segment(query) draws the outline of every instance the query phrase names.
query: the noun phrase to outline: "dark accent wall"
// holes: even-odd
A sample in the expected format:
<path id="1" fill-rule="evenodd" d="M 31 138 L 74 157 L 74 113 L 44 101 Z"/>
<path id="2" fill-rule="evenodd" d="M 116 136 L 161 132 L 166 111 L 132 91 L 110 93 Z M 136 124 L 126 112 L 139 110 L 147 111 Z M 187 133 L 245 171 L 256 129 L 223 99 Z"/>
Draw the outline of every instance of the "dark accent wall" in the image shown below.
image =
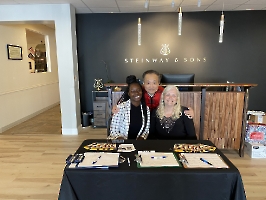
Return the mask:
<path id="1" fill-rule="evenodd" d="M 88 111 L 92 110 L 92 104 L 91 91 L 94 90 L 93 85 L 95 78 L 102 78 L 104 83 L 108 81 L 104 62 L 107 64 L 110 78 L 115 82 L 125 82 L 126 76 L 133 74 L 140 78 L 144 70 L 153 69 L 163 73 L 195 73 L 195 82 L 224 82 L 228 81 L 242 83 L 258 83 L 258 86 L 250 90 L 249 109 L 260 110 L 266 111 L 266 95 L 264 87 L 266 84 L 265 74 L 266 76 L 266 23 L 264 22 L 266 17 L 266 11 L 237 11 L 235 12 L 224 12 L 225 16 L 225 21 L 223 43 L 218 43 L 219 33 L 219 24 L 221 12 L 197 12 L 183 13 L 183 18 L 182 35 L 178 37 L 177 28 L 178 13 L 141 13 L 119 14 L 77 14 L 76 18 L 77 22 L 78 59 L 80 84 L 81 106 L 82 112 Z M 137 40 L 137 24 L 139 16 L 141 18 L 142 36 L 142 44 L 138 47 Z M 169 44 L 170 54 L 166 56 L 161 54 L 162 44 Z M 152 59 L 157 59 L 157 62 L 153 62 Z M 150 61 L 146 63 L 146 58 Z"/>

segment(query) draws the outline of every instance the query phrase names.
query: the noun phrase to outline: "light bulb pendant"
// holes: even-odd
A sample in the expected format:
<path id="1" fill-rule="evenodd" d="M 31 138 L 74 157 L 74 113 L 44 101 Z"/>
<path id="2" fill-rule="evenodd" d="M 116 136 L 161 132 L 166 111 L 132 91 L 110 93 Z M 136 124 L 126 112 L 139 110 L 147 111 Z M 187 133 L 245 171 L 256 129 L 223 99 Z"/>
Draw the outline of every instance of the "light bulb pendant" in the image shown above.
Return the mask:
<path id="1" fill-rule="evenodd" d="M 138 18 L 138 44 L 140 47 L 141 43 L 141 18 Z"/>
<path id="2" fill-rule="evenodd" d="M 223 38 L 224 24 L 224 14 L 222 13 L 220 21 L 220 25 L 219 38 L 219 43 L 222 43 L 223 42 Z"/>
<path id="3" fill-rule="evenodd" d="M 178 16 L 178 35 L 181 35 L 182 29 L 182 11 L 181 7 L 179 7 Z"/>

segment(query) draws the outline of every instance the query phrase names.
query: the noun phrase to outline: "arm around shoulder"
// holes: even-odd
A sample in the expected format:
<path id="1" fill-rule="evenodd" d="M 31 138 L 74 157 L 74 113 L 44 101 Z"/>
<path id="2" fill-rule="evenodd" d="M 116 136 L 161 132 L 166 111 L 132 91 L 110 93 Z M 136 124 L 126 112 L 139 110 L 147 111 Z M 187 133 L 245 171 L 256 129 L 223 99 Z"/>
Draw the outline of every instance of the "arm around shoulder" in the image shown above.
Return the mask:
<path id="1" fill-rule="evenodd" d="M 187 139 L 196 140 L 197 140 L 195 129 L 193 119 L 190 117 L 184 114 L 184 113 L 183 111 L 184 117 L 183 115 L 184 121 L 184 123 L 187 135 Z M 185 107 L 184 108 L 185 110 Z"/>
<path id="2" fill-rule="evenodd" d="M 184 114 L 189 118 L 193 119 L 195 115 L 194 114 L 194 110 L 192 108 L 188 107 L 185 111 L 184 109 Z"/>

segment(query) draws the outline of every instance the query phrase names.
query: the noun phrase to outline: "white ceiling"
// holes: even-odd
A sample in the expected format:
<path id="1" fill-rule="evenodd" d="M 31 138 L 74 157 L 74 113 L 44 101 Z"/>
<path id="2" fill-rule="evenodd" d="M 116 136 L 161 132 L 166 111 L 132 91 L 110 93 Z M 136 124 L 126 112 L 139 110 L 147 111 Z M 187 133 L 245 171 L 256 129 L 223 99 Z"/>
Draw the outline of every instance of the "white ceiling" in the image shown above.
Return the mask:
<path id="1" fill-rule="evenodd" d="M 201 3 L 199 8 L 198 5 L 198 0 L 0 0 L 0 5 L 32 4 L 61 4 L 68 3 L 73 5 L 76 9 L 76 13 L 126 13 L 149 12 L 177 12 L 179 7 L 182 7 L 182 12 L 212 11 L 228 11 L 251 10 L 266 10 L 266 0 L 199 0 Z M 148 6 L 149 7 L 145 8 L 145 1 L 148 1 Z M 174 2 L 174 6 L 172 8 L 172 2 Z"/>

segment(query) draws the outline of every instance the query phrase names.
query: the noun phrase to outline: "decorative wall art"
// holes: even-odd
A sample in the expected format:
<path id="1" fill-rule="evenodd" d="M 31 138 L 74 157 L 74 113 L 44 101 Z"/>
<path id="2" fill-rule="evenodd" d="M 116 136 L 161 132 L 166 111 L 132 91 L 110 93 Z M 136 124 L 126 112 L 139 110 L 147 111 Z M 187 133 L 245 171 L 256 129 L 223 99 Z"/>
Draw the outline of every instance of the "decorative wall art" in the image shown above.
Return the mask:
<path id="1" fill-rule="evenodd" d="M 31 53 L 29 53 L 28 55 L 28 59 L 29 58 L 33 60 L 35 59 L 35 56 Z"/>
<path id="2" fill-rule="evenodd" d="M 15 45 L 7 44 L 7 49 L 8 59 L 11 60 L 22 60 L 22 47 Z"/>

